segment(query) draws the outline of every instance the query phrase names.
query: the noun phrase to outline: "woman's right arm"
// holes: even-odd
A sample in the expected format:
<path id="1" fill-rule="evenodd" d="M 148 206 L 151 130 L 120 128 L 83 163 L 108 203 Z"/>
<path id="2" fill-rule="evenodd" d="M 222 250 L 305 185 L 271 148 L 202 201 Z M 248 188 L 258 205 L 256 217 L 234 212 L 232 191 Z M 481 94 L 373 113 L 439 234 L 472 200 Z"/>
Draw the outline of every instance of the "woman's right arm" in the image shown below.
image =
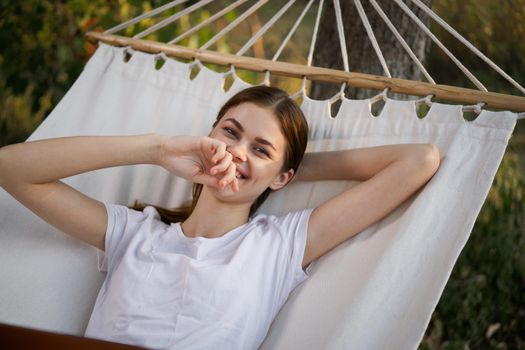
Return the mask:
<path id="1" fill-rule="evenodd" d="M 85 136 L 56 138 L 9 145 L 0 149 L 0 185 L 16 199 L 25 206 L 50 224 L 64 232 L 104 251 L 104 241 L 107 222 L 107 214 L 103 203 L 87 196 L 59 180 L 60 179 L 97 169 L 125 165 L 146 163 L 153 164 L 157 162 L 161 140 L 158 135 L 150 134 L 134 136 Z"/>
<path id="2" fill-rule="evenodd" d="M 192 177 L 201 176 L 201 182 L 208 182 L 214 186 L 220 180 L 230 184 L 235 178 L 235 171 L 228 167 L 219 177 L 203 176 L 207 169 L 202 164 L 204 158 L 217 159 L 222 169 L 228 163 L 225 154 L 225 147 L 220 142 L 207 138 L 170 137 L 156 134 L 127 136 L 85 136 L 54 138 L 9 145 L 0 149 L 0 185 L 17 200 L 47 222 L 62 231 L 104 251 L 105 234 L 107 225 L 107 214 L 103 203 L 87 196 L 59 180 L 63 178 L 98 169 L 118 166 L 138 164 L 151 164 L 160 165 L 177 175 L 192 181 Z"/>

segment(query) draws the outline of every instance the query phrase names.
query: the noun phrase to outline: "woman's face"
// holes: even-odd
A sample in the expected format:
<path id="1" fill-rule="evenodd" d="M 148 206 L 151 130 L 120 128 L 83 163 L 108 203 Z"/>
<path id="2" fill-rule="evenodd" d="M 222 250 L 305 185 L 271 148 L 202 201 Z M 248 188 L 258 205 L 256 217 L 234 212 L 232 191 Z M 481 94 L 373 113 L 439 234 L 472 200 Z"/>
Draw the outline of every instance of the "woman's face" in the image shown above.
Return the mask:
<path id="1" fill-rule="evenodd" d="M 281 131 L 279 121 L 270 109 L 260 107 L 253 103 L 246 102 L 229 109 L 211 132 L 210 137 L 223 141 L 227 145 L 227 149 L 232 155 L 237 171 L 236 175 L 239 183 L 239 192 L 233 192 L 228 185 L 224 190 L 214 189 L 209 189 L 221 198 L 229 198 L 235 202 L 251 204 L 260 194 L 269 187 L 275 190 L 284 186 L 293 176 L 293 169 L 281 172 L 284 162 L 287 142 Z"/>

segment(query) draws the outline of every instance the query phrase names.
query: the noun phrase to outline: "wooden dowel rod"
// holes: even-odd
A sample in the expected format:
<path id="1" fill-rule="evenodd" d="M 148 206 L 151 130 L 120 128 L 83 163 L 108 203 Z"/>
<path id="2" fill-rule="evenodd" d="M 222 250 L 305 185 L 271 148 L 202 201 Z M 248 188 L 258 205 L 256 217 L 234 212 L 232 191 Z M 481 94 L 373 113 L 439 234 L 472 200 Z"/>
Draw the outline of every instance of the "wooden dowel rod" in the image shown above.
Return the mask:
<path id="1" fill-rule="evenodd" d="M 258 72 L 270 71 L 270 74 L 299 78 L 306 75 L 307 79 L 338 84 L 345 82 L 350 86 L 380 90 L 387 88 L 396 93 L 419 96 L 434 95 L 436 98 L 463 104 L 473 104 L 484 102 L 487 107 L 525 113 L 525 97 L 489 92 L 485 92 L 472 89 L 392 78 L 361 73 L 347 72 L 332 69 L 317 67 L 310 67 L 302 65 L 220 53 L 214 51 L 194 49 L 172 44 L 168 44 L 97 32 L 87 32 L 87 39 L 95 42 L 100 41 L 115 46 L 127 46 L 140 51 L 151 53 L 158 53 L 163 52 L 168 56 L 187 59 L 197 58 L 202 62 L 227 66 L 233 65 L 238 68 Z"/>

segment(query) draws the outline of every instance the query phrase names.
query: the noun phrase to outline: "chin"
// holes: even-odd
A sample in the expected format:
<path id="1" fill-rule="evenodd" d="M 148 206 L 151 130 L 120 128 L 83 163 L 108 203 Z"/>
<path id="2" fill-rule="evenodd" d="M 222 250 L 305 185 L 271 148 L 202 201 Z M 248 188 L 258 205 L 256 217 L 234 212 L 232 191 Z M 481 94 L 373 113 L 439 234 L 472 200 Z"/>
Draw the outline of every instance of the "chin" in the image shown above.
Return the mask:
<path id="1" fill-rule="evenodd" d="M 213 196 L 222 201 L 233 203 L 239 203 L 237 204 L 247 203 L 247 202 L 251 203 L 258 197 L 251 198 L 247 198 L 247 194 L 242 185 L 239 185 L 239 192 L 234 192 L 229 186 L 222 190 L 214 187 L 207 187 L 208 190 Z"/>
<path id="2" fill-rule="evenodd" d="M 243 191 L 241 187 L 238 192 L 234 192 L 231 188 L 232 187 L 228 186 L 224 189 L 220 189 L 215 187 L 207 186 L 207 190 L 211 193 L 216 197 L 220 199 L 231 198 L 238 198 L 243 195 Z"/>

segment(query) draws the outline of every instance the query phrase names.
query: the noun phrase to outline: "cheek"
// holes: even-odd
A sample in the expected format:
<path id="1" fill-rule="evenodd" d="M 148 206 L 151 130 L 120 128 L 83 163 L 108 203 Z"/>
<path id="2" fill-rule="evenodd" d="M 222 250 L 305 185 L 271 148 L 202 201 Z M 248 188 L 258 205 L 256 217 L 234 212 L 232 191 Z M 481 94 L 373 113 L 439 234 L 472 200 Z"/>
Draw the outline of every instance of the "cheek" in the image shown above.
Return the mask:
<path id="1" fill-rule="evenodd" d="M 208 138 L 209 137 L 213 138 L 218 139 L 220 135 L 219 131 L 216 126 L 216 128 L 212 129 L 212 131 L 208 134 Z"/>
<path id="2" fill-rule="evenodd" d="M 275 177 L 279 175 L 281 167 L 280 167 L 278 163 L 276 163 L 268 164 L 268 162 L 260 161 L 255 161 L 253 164 L 253 168 L 258 175 L 257 177 L 260 179 L 264 180 L 265 183 L 269 183 L 272 182 Z"/>

